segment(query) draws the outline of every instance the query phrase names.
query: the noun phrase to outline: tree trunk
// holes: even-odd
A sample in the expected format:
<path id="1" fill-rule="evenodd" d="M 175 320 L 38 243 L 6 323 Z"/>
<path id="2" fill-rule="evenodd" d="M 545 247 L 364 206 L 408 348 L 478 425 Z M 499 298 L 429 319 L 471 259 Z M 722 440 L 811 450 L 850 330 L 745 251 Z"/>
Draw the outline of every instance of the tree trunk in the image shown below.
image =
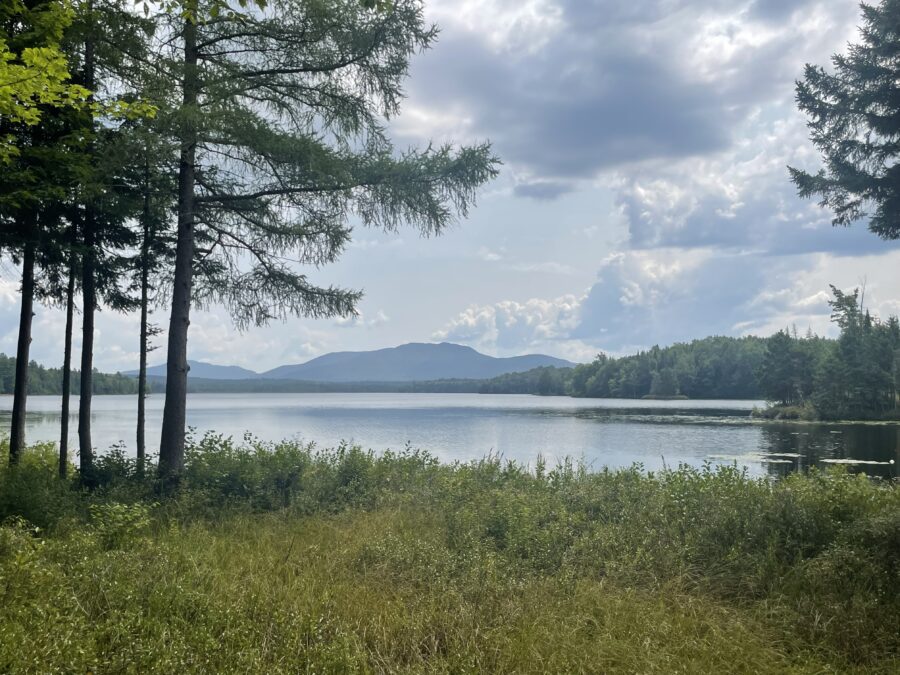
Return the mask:
<path id="1" fill-rule="evenodd" d="M 61 479 L 66 479 L 68 464 L 68 444 L 71 380 L 71 359 L 73 326 L 75 281 L 76 269 L 73 250 L 69 270 L 68 284 L 66 292 L 66 321 L 64 341 L 64 359 L 62 373 L 62 390 L 61 421 L 59 455 L 59 475 Z"/>
<path id="2" fill-rule="evenodd" d="M 140 333 L 138 391 L 137 425 L 136 432 L 137 462 L 138 475 L 143 476 L 145 469 L 146 448 L 145 443 L 145 405 L 147 378 L 148 322 L 149 269 L 150 265 L 149 254 L 151 230 L 150 219 L 149 168 L 145 166 L 145 188 L 143 210 L 143 226 L 140 264 L 141 268 Z"/>
<path id="3" fill-rule="evenodd" d="M 25 423 L 28 381 L 28 369 L 33 315 L 34 279 L 34 268 L 35 252 L 33 243 L 28 243 L 24 247 L 21 295 L 21 308 L 15 370 L 15 380 L 10 439 L 9 461 L 11 465 L 17 464 L 25 446 Z"/>
<path id="4" fill-rule="evenodd" d="M 83 227 L 84 253 L 82 259 L 82 285 L 83 307 L 81 364 L 81 374 L 79 396 L 79 451 L 81 478 L 83 484 L 90 488 L 95 487 L 96 483 L 93 464 L 93 448 L 91 436 L 91 420 L 94 328 L 94 316 L 96 308 L 95 266 L 96 262 L 96 213 L 90 196 L 85 204 Z M 84 87 L 93 92 L 95 75 L 93 25 L 91 25 L 85 41 L 85 49 L 83 79 Z M 92 115 L 89 122 L 89 135 L 93 136 L 94 128 Z M 93 2 L 89 0 L 87 4 L 87 11 L 89 17 L 93 10 Z M 90 138 L 90 151 L 94 152 L 93 139 Z"/>
<path id="5" fill-rule="evenodd" d="M 178 226 L 171 312 L 168 335 L 166 394 L 162 427 L 159 462 L 160 477 L 175 481 L 183 468 L 185 439 L 187 378 L 188 373 L 187 354 L 187 342 L 190 313 L 194 247 L 194 209 L 195 167 L 197 134 L 193 122 L 189 121 L 181 142 L 178 187 Z M 196 24 L 187 19 L 184 24 L 184 58 L 183 109 L 189 112 L 190 121 L 196 113 L 200 86 L 198 73 L 197 30 Z"/>
<path id="6" fill-rule="evenodd" d="M 82 284 L 83 308 L 81 366 L 79 409 L 79 454 L 82 482 L 89 487 L 94 487 L 96 483 L 93 468 L 93 449 L 91 437 L 91 420 L 94 325 L 96 302 L 95 275 L 95 231 L 94 214 L 88 206 L 84 221 L 84 242 L 85 250 L 82 262 Z"/>

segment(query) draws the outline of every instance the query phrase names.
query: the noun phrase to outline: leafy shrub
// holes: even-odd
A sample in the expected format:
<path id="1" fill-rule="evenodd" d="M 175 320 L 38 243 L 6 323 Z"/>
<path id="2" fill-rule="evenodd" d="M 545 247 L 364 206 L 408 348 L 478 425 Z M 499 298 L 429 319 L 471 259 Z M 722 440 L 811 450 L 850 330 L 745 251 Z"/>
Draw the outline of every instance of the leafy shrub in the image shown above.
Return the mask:
<path id="1" fill-rule="evenodd" d="M 566 461 L 549 471 L 542 462 L 534 469 L 493 457 L 470 463 L 440 464 L 432 455 L 410 448 L 378 455 L 347 444 L 328 450 L 297 442 L 268 443 L 209 435 L 188 444 L 185 473 L 176 493 L 160 499 L 150 466 L 142 477 L 131 459 L 116 451 L 97 463 L 102 487 L 92 492 L 78 490 L 76 481 L 56 478 L 55 455 L 49 446 L 28 451 L 17 468 L 0 468 L 0 515 L 19 524 L 0 529 L 0 562 L 25 580 L 33 578 L 14 559 L 43 560 L 34 570 L 55 570 L 29 542 L 44 536 L 43 527 L 64 543 L 56 550 L 60 566 L 137 556 L 134 569 L 157 564 L 151 529 L 161 533 L 248 518 L 268 529 L 275 522 L 365 522 L 392 514 L 408 514 L 403 536 L 369 537 L 345 562 L 362 575 L 372 575 L 406 592 L 444 588 L 446 600 L 502 610 L 503 598 L 521 584 L 551 583 L 564 590 L 591 582 L 649 593 L 707 598 L 742 608 L 759 607 L 767 623 L 852 663 L 868 664 L 900 657 L 900 638 L 893 629 L 900 614 L 897 586 L 900 570 L 900 492 L 895 485 L 837 469 L 790 475 L 782 479 L 755 478 L 732 466 L 685 467 L 650 474 L 638 465 L 626 470 L 592 472 Z M 212 627 L 228 612 L 208 597 L 216 590 L 203 587 L 192 600 L 178 596 L 185 613 L 205 611 Z M 234 547 L 253 547 L 253 541 L 234 540 L 217 555 L 229 557 Z M 290 558 L 293 542 L 281 542 Z"/>
<path id="2" fill-rule="evenodd" d="M 122 548 L 134 543 L 135 539 L 149 530 L 151 523 L 151 508 L 156 505 L 141 504 L 124 504 L 112 503 L 91 504 L 90 509 L 91 524 L 103 548 L 108 549 Z"/>
<path id="3" fill-rule="evenodd" d="M 81 507 L 75 483 L 71 480 L 62 481 L 58 477 L 58 455 L 54 445 L 50 443 L 35 445 L 22 454 L 17 465 L 11 467 L 6 460 L 8 456 L 8 442 L 0 440 L 0 522 L 13 518 L 20 518 L 43 529 L 52 528 L 62 519 L 76 515 Z"/>

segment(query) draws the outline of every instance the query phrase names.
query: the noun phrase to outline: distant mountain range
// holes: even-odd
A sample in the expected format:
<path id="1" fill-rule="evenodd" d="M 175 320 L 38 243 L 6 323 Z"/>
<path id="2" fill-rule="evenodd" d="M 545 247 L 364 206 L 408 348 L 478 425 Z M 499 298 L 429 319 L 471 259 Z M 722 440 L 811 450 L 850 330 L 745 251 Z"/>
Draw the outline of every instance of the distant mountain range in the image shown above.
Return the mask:
<path id="1" fill-rule="evenodd" d="M 197 378 L 223 380 L 234 380 L 257 379 L 261 377 L 257 372 L 236 366 L 225 366 L 190 360 L 188 362 L 190 367 L 189 376 Z M 148 377 L 166 378 L 166 364 L 161 364 L 147 368 Z M 137 370 L 123 372 L 126 375 L 135 377 L 139 374 Z"/>
<path id="2" fill-rule="evenodd" d="M 538 367 L 549 366 L 564 368 L 576 366 L 572 362 L 545 355 L 536 354 L 504 358 L 491 357 L 466 346 L 449 343 L 410 343 L 396 347 L 371 351 L 330 353 L 301 364 L 281 366 L 261 373 L 235 366 L 224 366 L 189 360 L 190 377 L 217 380 L 247 380 L 251 379 L 288 380 L 331 383 L 394 382 L 410 382 L 449 379 L 487 379 L 511 373 L 524 372 Z M 166 365 L 148 367 L 148 375 L 155 378 L 166 378 Z M 138 371 L 128 371 L 126 375 L 136 376 Z"/>

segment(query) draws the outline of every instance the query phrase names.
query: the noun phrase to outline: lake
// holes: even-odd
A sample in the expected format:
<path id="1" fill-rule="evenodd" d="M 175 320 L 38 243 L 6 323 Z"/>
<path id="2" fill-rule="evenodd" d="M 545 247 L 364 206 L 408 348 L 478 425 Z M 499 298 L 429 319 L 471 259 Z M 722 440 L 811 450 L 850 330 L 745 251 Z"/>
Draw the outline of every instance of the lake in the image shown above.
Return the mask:
<path id="1" fill-rule="evenodd" d="M 410 445 L 430 451 L 444 461 L 477 459 L 492 453 L 529 464 L 542 454 L 550 465 L 567 457 L 582 460 L 592 469 L 629 466 L 637 462 L 652 470 L 680 464 L 737 463 L 755 474 L 779 474 L 813 465 L 853 460 L 852 469 L 887 477 L 896 476 L 900 457 L 900 424 L 832 424 L 762 423 L 751 421 L 750 412 L 760 401 L 646 401 L 510 395 L 444 394 L 314 394 L 193 394 L 188 396 L 188 423 L 198 435 L 211 430 L 241 439 L 246 431 L 265 441 L 297 438 L 329 448 L 347 440 L 378 451 Z M 133 453 L 136 396 L 96 396 L 93 405 L 93 439 L 100 452 L 121 441 Z M 26 435 L 29 442 L 58 440 L 59 397 L 30 396 Z M 157 448 L 164 396 L 154 395 L 147 399 L 148 447 Z M 8 435 L 12 397 L 0 395 L 0 434 Z M 77 447 L 77 414 L 71 417 L 72 447 Z M 77 412 L 77 397 L 72 396 L 72 409 Z"/>

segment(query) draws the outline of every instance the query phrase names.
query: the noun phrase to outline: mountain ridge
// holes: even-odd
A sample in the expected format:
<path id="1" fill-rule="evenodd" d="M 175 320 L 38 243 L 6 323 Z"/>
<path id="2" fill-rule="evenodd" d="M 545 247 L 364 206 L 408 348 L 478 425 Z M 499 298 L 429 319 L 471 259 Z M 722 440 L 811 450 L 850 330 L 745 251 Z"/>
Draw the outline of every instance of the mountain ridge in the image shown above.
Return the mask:
<path id="1" fill-rule="evenodd" d="M 189 360 L 191 377 L 224 380 L 266 379 L 273 380 L 296 380 L 331 383 L 364 382 L 407 382 L 449 379 L 487 379 L 511 373 L 522 372 L 543 366 L 574 367 L 576 363 L 542 354 L 529 354 L 511 357 L 495 357 L 483 354 L 468 346 L 444 342 L 440 343 L 410 343 L 377 350 L 332 352 L 299 364 L 287 364 L 259 373 L 245 368 Z M 165 364 L 148 367 L 148 376 L 165 378 Z M 138 371 L 126 371 L 126 375 L 136 376 Z"/>

